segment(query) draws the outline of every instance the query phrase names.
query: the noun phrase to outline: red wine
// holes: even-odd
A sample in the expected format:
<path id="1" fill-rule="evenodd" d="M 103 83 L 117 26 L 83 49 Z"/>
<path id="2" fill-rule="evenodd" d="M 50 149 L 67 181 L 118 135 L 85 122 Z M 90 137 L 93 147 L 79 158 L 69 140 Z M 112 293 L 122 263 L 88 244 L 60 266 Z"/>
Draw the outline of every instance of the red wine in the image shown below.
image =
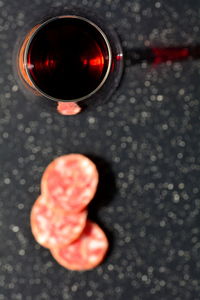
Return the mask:
<path id="1" fill-rule="evenodd" d="M 103 83 L 109 73 L 111 56 L 109 44 L 105 36 L 99 28 L 89 21 L 83 18 L 66 16 L 52 19 L 43 24 L 35 33 L 29 43 L 26 53 L 26 60 L 27 71 L 30 78 L 38 90 L 44 94 L 57 100 L 74 100 L 86 97 L 97 90 Z"/>

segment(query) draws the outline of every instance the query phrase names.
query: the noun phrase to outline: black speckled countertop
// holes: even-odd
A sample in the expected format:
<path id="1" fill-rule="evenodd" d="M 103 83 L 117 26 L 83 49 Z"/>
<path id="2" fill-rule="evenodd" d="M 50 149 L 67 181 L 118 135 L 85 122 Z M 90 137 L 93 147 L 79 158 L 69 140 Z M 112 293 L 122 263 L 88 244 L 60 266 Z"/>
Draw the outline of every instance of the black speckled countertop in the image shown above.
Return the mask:
<path id="1" fill-rule="evenodd" d="M 24 25 L 51 5 L 58 6 L 73 4 L 89 8 L 103 17 L 115 27 L 125 49 L 151 47 L 149 46 L 172 47 L 197 46 L 200 42 L 200 8 L 199 1 L 109 0 L 52 1 L 48 0 L 0 0 L 0 300 L 84 300 L 88 299 L 101 300 L 115 299 L 120 300 L 199 300 L 200 290 L 200 152 L 200 127 L 199 123 L 200 103 L 200 59 L 191 59 L 186 61 L 153 65 L 144 63 L 133 65 L 126 59 L 124 75 L 120 87 L 106 103 L 90 106 L 79 115 L 74 117 L 64 117 L 57 114 L 49 103 L 41 104 L 35 100 L 26 98 L 19 88 L 13 74 L 13 50 L 16 40 Z M 54 158 L 60 155 L 74 152 L 87 154 L 96 162 L 101 174 L 101 181 L 98 193 L 90 208 L 90 216 L 101 224 L 110 239 L 111 245 L 109 255 L 103 264 L 91 271 L 79 273 L 66 270 L 58 265 L 47 250 L 39 246 L 34 240 L 30 230 L 29 217 L 31 207 L 40 192 L 40 179 L 45 167 Z"/>

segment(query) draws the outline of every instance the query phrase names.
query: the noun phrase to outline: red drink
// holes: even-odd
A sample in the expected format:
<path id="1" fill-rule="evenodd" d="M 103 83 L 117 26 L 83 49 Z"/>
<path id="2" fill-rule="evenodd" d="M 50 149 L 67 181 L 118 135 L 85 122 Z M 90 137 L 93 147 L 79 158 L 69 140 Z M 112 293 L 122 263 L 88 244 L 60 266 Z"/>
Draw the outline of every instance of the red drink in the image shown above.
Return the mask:
<path id="1" fill-rule="evenodd" d="M 24 71 L 20 66 L 21 73 L 26 82 L 37 90 L 41 94 L 51 99 L 61 101 L 79 101 L 87 98 L 99 90 L 106 80 L 110 72 L 112 57 L 110 46 L 108 41 L 105 35 L 99 27 L 85 18 L 73 16 L 63 16 L 51 19 L 40 25 L 34 30 L 26 43 L 22 48 L 20 60 L 23 60 Z"/>

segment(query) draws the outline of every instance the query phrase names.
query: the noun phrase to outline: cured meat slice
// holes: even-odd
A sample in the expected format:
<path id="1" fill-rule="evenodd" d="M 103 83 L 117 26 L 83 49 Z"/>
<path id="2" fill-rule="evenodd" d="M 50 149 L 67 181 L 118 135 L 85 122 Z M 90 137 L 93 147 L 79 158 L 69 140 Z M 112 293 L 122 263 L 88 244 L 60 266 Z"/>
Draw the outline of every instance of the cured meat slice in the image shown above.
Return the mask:
<path id="1" fill-rule="evenodd" d="M 64 267 L 73 270 L 82 271 L 91 269 L 95 267 L 102 262 L 108 249 L 108 242 L 107 238 L 101 228 L 96 224 L 90 221 L 87 221 L 86 225 L 82 233 L 79 238 L 72 243 L 68 245 L 63 245 L 59 247 L 55 247 L 50 249 L 53 256 L 58 263 Z"/>
<path id="2" fill-rule="evenodd" d="M 73 102 L 58 102 L 57 110 L 60 114 L 65 115 L 75 115 L 79 113 L 80 113 L 81 109 L 81 108 L 77 103 Z"/>
<path id="3" fill-rule="evenodd" d="M 82 232 L 86 224 L 87 211 L 85 210 L 76 214 L 66 214 L 66 212 L 56 207 L 49 207 L 47 199 L 43 196 L 39 196 L 32 208 L 31 213 L 31 226 L 32 232 L 37 242 L 44 247 L 49 248 L 64 244 L 68 244 L 78 238 Z"/>
<path id="4" fill-rule="evenodd" d="M 68 154 L 60 157 L 56 159 L 48 166 L 43 175 L 41 185 L 42 193 L 46 198 L 51 199 L 54 206 L 58 206 L 63 208 L 66 212 L 73 213 L 78 212 L 84 209 L 93 198 L 97 188 L 98 180 L 98 173 L 96 167 L 93 162 L 86 157 L 80 154 Z"/>

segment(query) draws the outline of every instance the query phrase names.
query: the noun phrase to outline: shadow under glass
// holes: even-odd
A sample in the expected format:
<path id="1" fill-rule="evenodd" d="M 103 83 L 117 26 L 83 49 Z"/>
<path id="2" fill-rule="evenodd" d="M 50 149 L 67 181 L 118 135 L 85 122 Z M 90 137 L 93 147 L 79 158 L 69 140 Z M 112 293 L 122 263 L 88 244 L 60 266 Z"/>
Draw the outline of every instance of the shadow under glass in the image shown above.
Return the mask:
<path id="1" fill-rule="evenodd" d="M 49 21 L 43 25 L 36 32 L 31 40 L 26 53 L 27 58 L 27 70 L 31 79 L 38 89 L 47 95 L 56 99 L 67 100 L 73 100 L 82 98 L 92 93 L 101 86 L 109 73 L 110 63 L 110 56 L 108 43 L 102 32 L 88 21 L 77 17 L 60 17 Z"/>

